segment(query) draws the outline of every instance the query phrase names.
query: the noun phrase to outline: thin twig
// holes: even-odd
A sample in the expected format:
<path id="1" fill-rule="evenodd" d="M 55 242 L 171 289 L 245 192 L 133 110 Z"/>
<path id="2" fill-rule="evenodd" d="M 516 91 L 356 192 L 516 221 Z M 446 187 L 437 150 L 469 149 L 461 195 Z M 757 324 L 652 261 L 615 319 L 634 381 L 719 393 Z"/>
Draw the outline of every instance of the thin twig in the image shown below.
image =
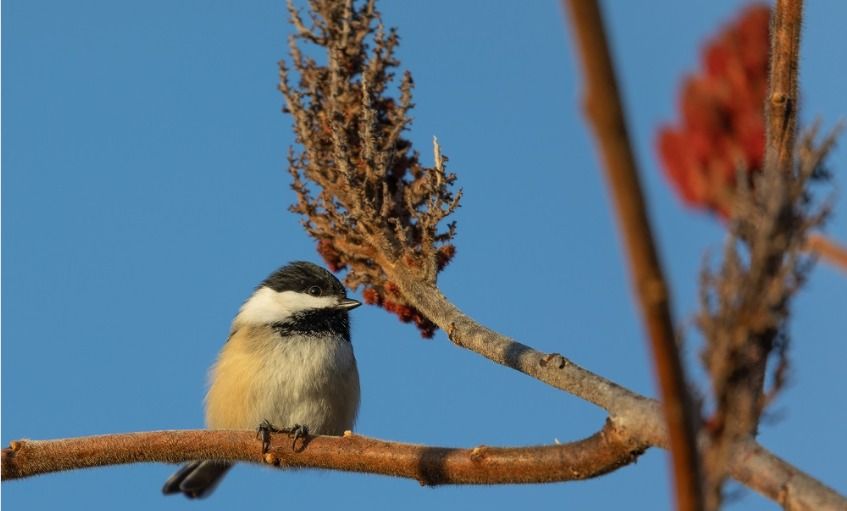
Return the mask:
<path id="1" fill-rule="evenodd" d="M 530 484 L 588 479 L 610 472 L 635 461 L 645 448 L 619 432 L 610 420 L 597 434 L 580 441 L 554 445 L 510 448 L 481 446 L 469 449 L 424 446 L 384 441 L 351 434 L 341 437 L 311 436 L 293 446 L 287 435 L 272 435 L 270 450 L 263 455 L 260 442 L 253 431 L 166 431 L 96 436 L 44 441 L 18 440 L 2 451 L 2 477 L 4 481 L 64 470 L 142 462 L 182 462 L 199 459 L 246 462 L 288 467 L 329 469 L 377 474 L 414 479 L 425 485 L 462 484 Z"/>
<path id="2" fill-rule="evenodd" d="M 771 28 L 771 52 L 769 76 L 769 93 L 765 108 L 766 123 L 767 129 L 765 147 L 765 173 L 772 172 L 782 174 L 790 174 L 794 161 L 794 150 L 796 142 L 797 107 L 798 103 L 797 92 L 800 41 L 803 0 L 777 0 Z M 760 361 L 760 390 L 764 385 L 767 357 Z"/>
<path id="3" fill-rule="evenodd" d="M 774 167 L 787 172 L 793 163 L 793 153 L 795 145 L 796 131 L 798 67 L 803 0 L 777 0 L 772 23 L 771 53 L 769 79 L 769 94 L 765 106 L 766 124 L 767 128 L 766 139 L 765 168 Z"/>
<path id="4" fill-rule="evenodd" d="M 670 306 L 669 291 L 661 267 L 649 223 L 635 160 L 628 135 L 624 113 L 606 37 L 601 12 L 596 0 L 567 0 L 565 4 L 570 14 L 569 19 L 583 67 L 586 114 L 593 126 L 596 140 L 604 163 L 606 181 L 612 193 L 619 227 L 624 240 L 632 282 L 649 335 L 661 397 L 668 426 L 678 509 L 694 511 L 704 509 L 696 437 L 695 414 L 678 351 Z"/>
<path id="5" fill-rule="evenodd" d="M 819 233 L 812 233 L 808 238 L 806 242 L 805 249 L 831 265 L 838 268 L 843 271 L 847 272 L 847 248 L 841 246 L 834 241 Z"/>

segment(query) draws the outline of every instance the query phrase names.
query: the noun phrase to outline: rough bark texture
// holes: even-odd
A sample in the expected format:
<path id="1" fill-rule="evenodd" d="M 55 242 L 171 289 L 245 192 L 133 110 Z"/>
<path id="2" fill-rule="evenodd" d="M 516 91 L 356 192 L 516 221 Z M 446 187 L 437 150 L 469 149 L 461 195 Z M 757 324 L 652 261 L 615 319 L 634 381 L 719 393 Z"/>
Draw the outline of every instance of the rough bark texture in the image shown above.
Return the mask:
<path id="1" fill-rule="evenodd" d="M 351 434 L 340 437 L 315 436 L 293 445 L 287 435 L 273 435 L 269 451 L 263 454 L 254 431 L 167 431 L 96 436 L 47 441 L 18 440 L 2 451 L 2 479 L 7 480 L 72 469 L 141 462 L 183 462 L 198 459 L 208 459 L 269 464 L 286 468 L 316 468 L 369 473 L 414 479 L 425 485 L 462 484 L 523 484 L 556 482 L 585 479 L 598 476 L 634 462 L 647 446 L 619 432 L 611 421 L 603 429 L 589 438 L 572 443 L 544 446 L 507 448 L 483 446 L 466 449 L 424 446 L 384 441 Z"/>
<path id="2" fill-rule="evenodd" d="M 785 169 L 790 168 L 794 163 L 793 153 L 795 144 L 797 123 L 799 54 L 803 4 L 803 0 L 777 0 L 773 19 L 768 100 L 765 106 L 767 122 L 765 165 Z"/>

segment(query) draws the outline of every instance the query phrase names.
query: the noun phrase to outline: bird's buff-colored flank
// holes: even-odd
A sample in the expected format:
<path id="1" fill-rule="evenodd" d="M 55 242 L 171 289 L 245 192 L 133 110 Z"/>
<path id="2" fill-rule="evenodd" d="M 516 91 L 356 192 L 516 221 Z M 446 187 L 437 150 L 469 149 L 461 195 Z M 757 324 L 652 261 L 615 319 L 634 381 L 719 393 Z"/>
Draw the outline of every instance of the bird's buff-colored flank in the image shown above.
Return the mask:
<path id="1" fill-rule="evenodd" d="M 226 343 L 211 373 L 211 384 L 207 397 L 206 421 L 209 429 L 255 429 L 264 419 L 279 427 L 287 427 L 296 424 L 307 425 L 310 432 L 318 434 L 339 435 L 353 426 L 359 401 L 359 381 L 351 343 L 335 336 L 308 337 L 291 335 L 281 342 L 268 325 L 239 327 Z"/>

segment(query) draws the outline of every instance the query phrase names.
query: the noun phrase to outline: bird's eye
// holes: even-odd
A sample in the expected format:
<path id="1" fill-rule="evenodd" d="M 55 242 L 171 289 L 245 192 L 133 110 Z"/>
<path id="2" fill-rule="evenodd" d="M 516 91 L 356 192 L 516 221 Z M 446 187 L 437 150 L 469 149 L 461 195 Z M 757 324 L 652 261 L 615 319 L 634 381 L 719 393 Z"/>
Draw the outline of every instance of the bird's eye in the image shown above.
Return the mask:
<path id="1" fill-rule="evenodd" d="M 309 295 L 316 296 L 320 296 L 322 291 L 320 287 L 318 286 L 310 286 L 307 291 Z"/>

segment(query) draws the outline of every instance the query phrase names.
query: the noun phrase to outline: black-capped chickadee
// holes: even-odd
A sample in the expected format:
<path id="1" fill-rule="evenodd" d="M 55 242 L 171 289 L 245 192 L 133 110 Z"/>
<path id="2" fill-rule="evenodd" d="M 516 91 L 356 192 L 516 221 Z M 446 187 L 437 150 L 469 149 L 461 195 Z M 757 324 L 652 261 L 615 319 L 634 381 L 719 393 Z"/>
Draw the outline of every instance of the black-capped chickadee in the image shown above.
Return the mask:
<path id="1" fill-rule="evenodd" d="M 241 308 L 233 322 L 230 335 L 210 373 L 210 386 L 206 398 L 206 422 L 209 429 L 254 429 L 258 427 L 297 428 L 314 434 L 339 435 L 352 428 L 358 409 L 360 397 L 359 377 L 350 337 L 348 311 L 362 304 L 347 297 L 343 285 L 327 270 L 309 262 L 294 262 L 279 269 L 262 282 Z M 188 463 L 167 480 L 163 488 L 164 494 L 181 493 L 192 499 L 208 496 L 232 465 L 217 461 L 199 460 Z"/>

